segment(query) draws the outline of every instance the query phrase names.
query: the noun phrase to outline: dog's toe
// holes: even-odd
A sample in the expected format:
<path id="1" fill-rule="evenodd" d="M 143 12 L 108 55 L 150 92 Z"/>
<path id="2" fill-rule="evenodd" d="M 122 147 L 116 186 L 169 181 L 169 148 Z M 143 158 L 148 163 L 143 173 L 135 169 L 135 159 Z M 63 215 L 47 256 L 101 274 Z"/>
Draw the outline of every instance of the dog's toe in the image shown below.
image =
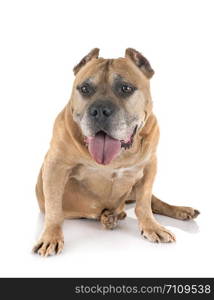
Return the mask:
<path id="1" fill-rule="evenodd" d="M 196 218 L 200 213 L 201 212 L 196 209 L 194 209 L 194 214 L 193 218 Z"/>
<path id="2" fill-rule="evenodd" d="M 37 253 L 40 248 L 42 247 L 43 243 L 44 242 L 39 242 L 33 247 L 32 251 L 33 253 Z"/>
<path id="3" fill-rule="evenodd" d="M 125 211 L 123 211 L 119 213 L 117 217 L 119 219 L 117 220 L 122 220 L 126 218 L 127 215 Z"/>

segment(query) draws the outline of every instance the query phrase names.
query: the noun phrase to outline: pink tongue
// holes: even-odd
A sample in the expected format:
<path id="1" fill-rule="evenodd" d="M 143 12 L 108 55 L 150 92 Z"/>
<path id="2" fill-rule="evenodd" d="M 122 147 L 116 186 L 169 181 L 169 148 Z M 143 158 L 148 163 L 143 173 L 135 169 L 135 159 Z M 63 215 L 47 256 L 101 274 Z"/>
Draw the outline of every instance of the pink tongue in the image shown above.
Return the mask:
<path id="1" fill-rule="evenodd" d="M 97 163 L 106 165 L 110 163 L 116 156 L 119 152 L 121 148 L 121 144 L 120 141 L 112 138 L 106 134 L 102 132 L 98 132 L 95 137 L 91 137 L 88 139 L 89 145 L 89 151 L 92 156 Z"/>

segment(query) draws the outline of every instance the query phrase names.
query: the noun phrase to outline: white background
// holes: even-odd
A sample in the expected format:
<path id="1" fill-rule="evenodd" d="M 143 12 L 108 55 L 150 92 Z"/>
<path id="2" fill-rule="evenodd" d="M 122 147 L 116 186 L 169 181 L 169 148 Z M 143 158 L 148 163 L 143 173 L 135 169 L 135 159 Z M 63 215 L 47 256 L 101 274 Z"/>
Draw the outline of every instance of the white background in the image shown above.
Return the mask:
<path id="1" fill-rule="evenodd" d="M 1 182 L 0 219 L 0 276 L 99 276 L 137 276 L 141 277 L 174 276 L 214 276 L 213 246 L 214 214 L 213 191 L 214 145 L 213 141 L 214 89 L 214 47 L 213 38 L 214 34 L 213 1 L 164 1 L 123 0 L 89 1 L 45 1 L 21 1 L 0 0 L 0 135 L 1 145 L 0 166 Z M 128 216 L 115 231 L 105 231 L 97 221 L 75 220 L 66 221 L 64 226 L 65 240 L 65 248 L 62 255 L 45 259 L 31 253 L 31 248 L 38 237 L 42 228 L 43 218 L 38 209 L 34 188 L 38 172 L 50 141 L 53 122 L 57 114 L 67 102 L 71 92 L 73 77 L 72 68 L 92 47 L 100 47 L 101 56 L 111 58 L 123 56 L 126 47 L 132 47 L 142 52 L 150 61 L 156 73 L 151 83 L 155 112 L 158 118 L 161 130 L 161 138 L 158 151 L 159 167 L 153 192 L 162 199 L 173 204 L 193 206 L 201 211 L 201 215 L 194 221 L 180 221 L 164 217 L 156 216 L 160 223 L 164 225 L 176 234 L 178 241 L 174 244 L 152 244 L 142 238 L 139 233 L 132 205 L 127 207 Z"/>

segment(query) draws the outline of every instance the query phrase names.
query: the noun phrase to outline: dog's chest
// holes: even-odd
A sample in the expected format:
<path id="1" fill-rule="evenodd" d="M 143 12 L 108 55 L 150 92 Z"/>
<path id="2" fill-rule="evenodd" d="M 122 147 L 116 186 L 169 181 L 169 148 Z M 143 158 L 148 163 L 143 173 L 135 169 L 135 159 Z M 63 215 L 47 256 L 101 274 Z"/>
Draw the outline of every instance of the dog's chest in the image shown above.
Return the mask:
<path id="1" fill-rule="evenodd" d="M 72 174 L 72 178 L 78 181 L 80 186 L 84 187 L 86 189 L 90 192 L 104 199 L 105 198 L 117 199 L 124 195 L 125 193 L 129 192 L 132 187 L 136 182 L 138 180 L 143 176 L 143 165 L 139 163 L 132 166 L 120 168 L 113 168 L 106 166 L 99 166 L 81 165 L 77 168 L 76 172 Z"/>

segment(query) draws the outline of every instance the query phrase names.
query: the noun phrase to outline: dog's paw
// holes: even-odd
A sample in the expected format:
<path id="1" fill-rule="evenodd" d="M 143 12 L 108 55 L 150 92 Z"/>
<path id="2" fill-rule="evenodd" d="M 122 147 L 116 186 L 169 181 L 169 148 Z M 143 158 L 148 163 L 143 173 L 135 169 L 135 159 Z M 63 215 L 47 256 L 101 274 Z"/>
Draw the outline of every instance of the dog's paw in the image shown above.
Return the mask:
<path id="1" fill-rule="evenodd" d="M 110 229 L 112 230 L 117 227 L 118 223 L 118 219 L 117 215 L 112 212 L 108 211 L 110 210 L 107 210 L 107 209 L 103 211 L 101 215 L 100 220 L 101 223 L 105 229 Z"/>
<path id="2" fill-rule="evenodd" d="M 60 254 L 62 252 L 64 244 L 63 234 L 60 228 L 54 228 L 50 229 L 46 229 L 39 240 L 33 248 L 32 252 L 37 253 L 41 256 L 45 257 L 56 254 Z"/>
<path id="3" fill-rule="evenodd" d="M 152 224 L 149 226 L 145 226 L 147 227 L 141 226 L 141 234 L 147 239 L 152 242 L 161 243 L 159 242 L 166 243 L 175 242 L 176 240 L 175 235 L 164 227 L 158 224 Z"/>
<path id="4" fill-rule="evenodd" d="M 189 220 L 197 217 L 200 213 L 199 211 L 190 207 L 178 207 L 176 210 L 176 218 L 182 220 Z"/>

